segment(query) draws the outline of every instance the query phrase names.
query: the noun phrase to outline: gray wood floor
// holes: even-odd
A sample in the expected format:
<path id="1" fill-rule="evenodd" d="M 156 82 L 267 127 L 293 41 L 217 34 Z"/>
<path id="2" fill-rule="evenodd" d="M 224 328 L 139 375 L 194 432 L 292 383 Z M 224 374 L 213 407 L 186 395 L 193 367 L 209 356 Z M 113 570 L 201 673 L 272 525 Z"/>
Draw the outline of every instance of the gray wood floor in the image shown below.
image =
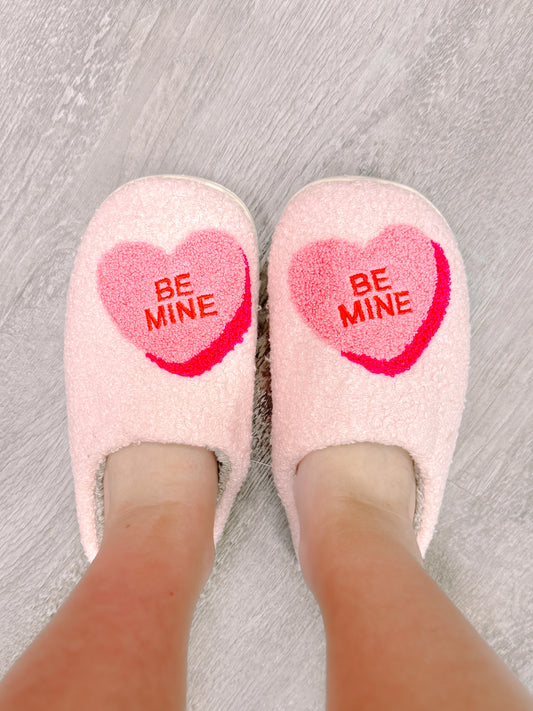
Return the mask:
<path id="1" fill-rule="evenodd" d="M 139 0 L 1 1 L 0 108 L 1 217 L 0 349 L 2 462 L 0 508 L 0 672 L 4 672 L 57 609 L 86 567 L 78 539 L 68 452 L 62 358 L 63 324 L 67 284 L 77 245 L 96 206 L 120 183 L 150 173 L 188 173 L 221 182 L 245 200 L 257 223 L 264 272 L 272 231 L 288 197 L 310 180 L 340 174 L 372 175 L 409 184 L 432 200 L 452 224 L 465 260 L 472 304 L 472 362 L 467 406 L 438 530 L 427 557 L 427 570 L 528 687 L 533 689 L 533 499 L 531 472 L 532 210 L 532 22 L 528 4 L 520 0 L 473 3 L 462 0 L 305 0 L 206 0 L 150 3 Z M 316 711 L 324 707 L 325 647 L 319 612 L 297 569 L 285 518 L 271 480 L 268 445 L 269 411 L 266 312 L 261 311 L 254 460 L 218 551 L 216 566 L 197 609 L 190 648 L 189 709 Z"/>

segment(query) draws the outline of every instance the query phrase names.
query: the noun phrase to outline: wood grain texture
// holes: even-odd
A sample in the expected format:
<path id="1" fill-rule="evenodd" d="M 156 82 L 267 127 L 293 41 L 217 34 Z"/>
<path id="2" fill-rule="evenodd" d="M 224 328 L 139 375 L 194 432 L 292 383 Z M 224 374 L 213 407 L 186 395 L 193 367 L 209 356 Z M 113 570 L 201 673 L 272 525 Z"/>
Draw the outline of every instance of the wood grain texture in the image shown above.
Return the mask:
<path id="1" fill-rule="evenodd" d="M 426 560 L 431 574 L 519 677 L 533 690 L 533 524 L 531 380 L 532 307 L 531 276 L 532 20 L 527 3 L 406 0 L 402 2 L 347 0 L 240 0 L 154 3 L 137 0 L 73 0 L 68 3 L 0 0 L 0 160 L 2 179 L 0 186 L 0 355 L 2 463 L 0 509 L 0 672 L 5 671 L 66 597 L 86 567 L 78 539 L 68 452 L 62 364 L 63 320 L 68 279 L 79 240 L 97 205 L 122 182 L 151 173 L 195 174 L 225 184 L 247 203 L 257 223 L 263 274 L 261 302 L 266 303 L 265 267 L 272 231 L 288 198 L 313 179 L 340 174 L 372 175 L 404 183 L 422 192 L 443 212 L 457 236 L 469 278 L 472 312 L 472 363 L 467 406 L 438 530 Z M 188 708 L 258 711 L 273 709 L 316 710 L 324 708 L 324 639 L 318 611 L 298 572 L 284 514 L 274 490 L 269 465 L 268 312 L 260 311 L 253 464 L 218 550 L 216 567 L 198 605 L 191 640 Z"/>

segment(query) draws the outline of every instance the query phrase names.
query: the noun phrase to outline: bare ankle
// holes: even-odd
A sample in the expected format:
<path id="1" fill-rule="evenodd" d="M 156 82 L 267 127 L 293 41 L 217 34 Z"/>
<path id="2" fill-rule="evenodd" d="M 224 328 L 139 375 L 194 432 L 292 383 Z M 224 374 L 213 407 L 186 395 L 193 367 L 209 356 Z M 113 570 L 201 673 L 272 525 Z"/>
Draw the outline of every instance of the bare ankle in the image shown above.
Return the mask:
<path id="1" fill-rule="evenodd" d="M 137 555 L 143 550 L 160 549 L 163 561 L 168 558 L 169 563 L 185 566 L 191 573 L 196 572 L 205 583 L 214 560 L 213 530 L 218 488 L 217 464 L 214 454 L 207 449 L 171 444 L 143 443 L 121 449 L 108 457 L 104 477 L 104 535 L 102 545 L 106 550 L 117 547 Z"/>
<path id="2" fill-rule="evenodd" d="M 203 448 L 174 444 L 148 443 L 127 446 L 108 456 L 106 463 L 104 478 L 104 511 L 106 525 L 119 516 L 133 509 L 169 505 L 189 505 L 199 507 L 207 515 L 214 514 L 218 483 L 216 458 L 212 452 Z"/>
<path id="3" fill-rule="evenodd" d="M 335 446 L 312 452 L 302 459 L 298 467 L 294 485 L 298 505 L 305 506 L 307 496 L 320 492 L 320 496 L 329 500 L 342 499 L 355 499 L 395 513 L 406 518 L 413 519 L 416 496 L 416 489 L 413 462 L 408 453 L 400 447 L 368 442 L 356 443 L 356 444 Z"/>
<path id="4" fill-rule="evenodd" d="M 401 448 L 369 443 L 362 443 L 318 450 L 308 455 L 300 462 L 294 482 L 294 490 L 300 525 L 300 541 L 299 556 L 302 570 L 311 589 L 320 585 L 321 580 L 337 573 L 342 576 L 343 561 L 348 560 L 359 547 L 385 550 L 389 544 L 394 548 L 399 546 L 420 563 L 421 559 L 413 527 L 413 520 L 416 492 L 413 463 L 409 455 Z"/>

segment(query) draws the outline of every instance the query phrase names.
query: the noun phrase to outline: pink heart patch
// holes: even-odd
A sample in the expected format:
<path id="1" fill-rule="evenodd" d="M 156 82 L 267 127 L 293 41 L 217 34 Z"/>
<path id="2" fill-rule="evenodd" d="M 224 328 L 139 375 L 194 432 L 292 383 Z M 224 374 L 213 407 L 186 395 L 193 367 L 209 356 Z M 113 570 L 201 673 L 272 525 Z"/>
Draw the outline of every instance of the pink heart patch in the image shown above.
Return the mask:
<path id="1" fill-rule="evenodd" d="M 334 239 L 315 242 L 305 246 L 293 256 L 289 270 L 289 286 L 292 299 L 303 319 L 319 336 L 341 352 L 343 356 L 372 372 L 394 376 L 407 370 L 417 361 L 440 326 L 449 302 L 450 292 L 450 271 L 448 262 L 441 246 L 430 240 L 417 228 L 407 225 L 394 225 L 386 228 L 363 248 L 348 242 Z"/>
<path id="2" fill-rule="evenodd" d="M 123 242 L 117 244 L 100 259 L 97 272 L 98 290 L 104 306 L 123 336 L 146 353 L 147 357 L 163 369 L 182 376 L 200 375 L 221 361 L 243 338 L 251 323 L 251 291 L 248 261 L 241 247 L 231 235 L 212 230 L 193 233 L 170 254 L 144 242 Z"/>

